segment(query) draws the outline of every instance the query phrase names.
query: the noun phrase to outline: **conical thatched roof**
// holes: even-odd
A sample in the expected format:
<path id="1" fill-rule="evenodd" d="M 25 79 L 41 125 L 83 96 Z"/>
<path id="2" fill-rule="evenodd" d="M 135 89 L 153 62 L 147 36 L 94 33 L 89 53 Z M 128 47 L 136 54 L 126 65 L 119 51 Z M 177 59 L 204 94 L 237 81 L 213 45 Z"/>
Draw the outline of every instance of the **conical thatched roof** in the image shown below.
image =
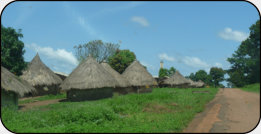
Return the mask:
<path id="1" fill-rule="evenodd" d="M 179 72 L 180 71 L 176 71 L 174 75 L 173 75 L 169 78 L 163 81 L 163 84 L 172 85 L 174 86 L 177 85 L 189 84 L 190 82 L 190 81 L 183 77 Z"/>
<path id="2" fill-rule="evenodd" d="M 85 61 L 84 61 L 75 69 L 73 71 L 64 81 L 61 85 L 62 90 L 79 89 L 83 90 L 88 89 L 100 88 L 107 87 L 114 87 L 118 84 L 117 82 L 112 75 L 103 68 L 100 64 L 96 62 L 96 60 L 89 56 L 90 57 L 87 57 Z"/>
<path id="3" fill-rule="evenodd" d="M 129 65 L 123 73 L 122 76 L 126 78 L 130 83 L 133 86 L 148 86 L 157 85 L 157 82 L 156 81 L 148 71 L 136 60 L 134 62 Z"/>
<path id="4" fill-rule="evenodd" d="M 105 62 L 102 62 L 101 64 L 105 69 L 107 71 L 113 76 L 114 76 L 114 77 L 118 83 L 116 86 L 117 87 L 130 87 L 131 85 L 130 84 L 125 78 L 112 68 L 111 67 L 110 65 Z"/>
<path id="5" fill-rule="evenodd" d="M 1 90 L 12 91 L 20 95 L 21 97 L 25 95 L 24 94 L 32 92 L 36 92 L 35 88 L 34 88 L 28 83 L 20 78 L 16 76 L 12 73 L 10 72 L 5 68 L 1 66 Z"/>
<path id="6" fill-rule="evenodd" d="M 197 87 L 197 83 L 193 81 L 189 78 L 187 79 L 190 83 L 189 82 L 189 87 Z"/>
<path id="7" fill-rule="evenodd" d="M 200 80 L 196 82 L 194 83 L 196 83 L 196 87 L 202 87 L 206 84 L 202 81 Z"/>
<path id="8" fill-rule="evenodd" d="M 37 52 L 37 54 L 29 64 L 26 70 L 24 72 L 23 70 L 23 75 L 20 77 L 25 80 L 30 84 L 33 86 L 35 86 L 39 85 L 39 86 L 43 85 L 47 86 L 59 84 L 62 82 L 61 78 L 55 74 L 54 73 L 54 72 L 47 67 L 41 60 L 38 54 Z"/>

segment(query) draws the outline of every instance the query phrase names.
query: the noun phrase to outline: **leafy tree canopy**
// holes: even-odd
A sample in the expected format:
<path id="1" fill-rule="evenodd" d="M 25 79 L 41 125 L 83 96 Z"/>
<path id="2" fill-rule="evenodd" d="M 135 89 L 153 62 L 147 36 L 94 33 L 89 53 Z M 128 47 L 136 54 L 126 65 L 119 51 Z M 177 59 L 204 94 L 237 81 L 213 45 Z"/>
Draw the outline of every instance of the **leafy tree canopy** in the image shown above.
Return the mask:
<path id="1" fill-rule="evenodd" d="M 126 68 L 136 59 L 136 56 L 133 51 L 132 53 L 130 50 L 117 50 L 115 54 L 108 58 L 109 64 L 113 69 L 120 73 L 123 73 Z"/>
<path id="2" fill-rule="evenodd" d="M 22 70 L 25 69 L 26 65 L 25 61 L 24 60 L 23 55 L 25 52 L 24 47 L 24 43 L 20 40 L 23 36 L 22 32 L 21 34 L 21 29 L 20 29 L 17 31 L 14 29 L 10 27 L 7 28 L 2 25 L 1 26 L 1 66 L 5 67 L 6 68 L 11 72 L 17 75 L 21 75 L 22 74 Z"/>
<path id="3" fill-rule="evenodd" d="M 212 80 L 211 80 L 215 87 L 217 87 L 221 84 L 219 83 L 225 80 L 224 78 L 225 72 L 222 68 L 215 67 L 212 67 L 210 70 L 210 74 L 209 75 L 211 76 Z"/>
<path id="4" fill-rule="evenodd" d="M 231 68 L 227 71 L 230 77 L 228 80 L 230 82 L 234 85 L 237 86 L 243 86 L 247 84 L 251 84 L 253 83 L 260 82 L 260 20 L 259 20 L 249 28 L 250 30 L 250 35 L 247 39 L 243 41 L 239 47 L 232 56 L 226 60 L 232 64 Z"/>
<path id="5" fill-rule="evenodd" d="M 170 67 L 170 69 L 162 68 L 160 68 L 159 73 L 159 78 L 163 78 L 163 77 L 167 76 L 171 77 L 176 71 L 177 70 L 173 67 Z"/>

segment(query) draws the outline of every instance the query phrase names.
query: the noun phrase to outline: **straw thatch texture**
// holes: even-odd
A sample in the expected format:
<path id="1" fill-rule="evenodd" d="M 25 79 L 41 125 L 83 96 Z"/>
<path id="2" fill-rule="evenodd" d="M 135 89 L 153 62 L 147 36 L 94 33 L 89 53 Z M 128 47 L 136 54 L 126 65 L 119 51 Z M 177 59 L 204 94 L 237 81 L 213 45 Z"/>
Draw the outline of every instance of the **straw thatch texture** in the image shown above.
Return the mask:
<path id="1" fill-rule="evenodd" d="M 189 82 L 189 87 L 194 87 L 192 88 L 197 87 L 197 83 L 193 81 L 189 78 L 187 79 L 190 83 Z"/>
<path id="2" fill-rule="evenodd" d="M 96 62 L 91 56 L 87 57 L 85 61 L 84 61 L 75 69 L 73 71 L 64 81 L 61 85 L 62 90 L 67 91 L 71 89 L 85 90 L 88 89 L 95 89 L 107 87 L 112 87 L 114 88 L 117 84 L 117 82 L 110 73 L 105 70 L 100 64 Z"/>
<path id="3" fill-rule="evenodd" d="M 126 78 L 130 83 L 133 86 L 138 86 L 142 87 L 147 86 L 156 86 L 158 85 L 156 81 L 153 77 L 139 62 L 135 60 L 135 61 L 129 65 L 123 73 L 122 76 Z"/>
<path id="4" fill-rule="evenodd" d="M 10 91 L 14 92 L 20 95 L 21 97 L 28 93 L 32 92 L 36 92 L 35 88 L 31 86 L 30 85 L 30 84 L 20 78 L 16 76 L 12 73 L 10 72 L 5 68 L 1 66 L 1 90 Z"/>
<path id="5" fill-rule="evenodd" d="M 116 88 L 121 87 L 129 87 L 131 86 L 129 82 L 122 76 L 116 71 L 112 68 L 111 69 L 110 65 L 104 62 L 101 63 L 101 64 L 105 69 L 107 71 L 115 78 L 118 83 L 116 84 Z"/>
<path id="6" fill-rule="evenodd" d="M 53 72 L 63 80 L 65 80 L 68 76 L 68 75 L 61 72 Z"/>
<path id="7" fill-rule="evenodd" d="M 187 87 L 190 83 L 190 81 L 183 77 L 179 72 L 180 71 L 176 71 L 174 75 L 173 75 L 169 78 L 163 81 L 163 84 L 166 85 L 173 87 Z"/>
<path id="8" fill-rule="evenodd" d="M 200 88 L 205 86 L 205 83 L 203 81 L 199 80 L 200 81 L 194 82 L 196 83 L 196 87 Z"/>
<path id="9" fill-rule="evenodd" d="M 42 62 L 38 54 L 37 52 L 37 54 L 29 64 L 26 70 L 24 71 L 23 72 L 23 76 L 22 74 L 21 78 L 27 81 L 33 86 L 48 86 L 60 84 L 62 81 L 60 77 L 58 76 L 52 71 L 43 63 Z"/>

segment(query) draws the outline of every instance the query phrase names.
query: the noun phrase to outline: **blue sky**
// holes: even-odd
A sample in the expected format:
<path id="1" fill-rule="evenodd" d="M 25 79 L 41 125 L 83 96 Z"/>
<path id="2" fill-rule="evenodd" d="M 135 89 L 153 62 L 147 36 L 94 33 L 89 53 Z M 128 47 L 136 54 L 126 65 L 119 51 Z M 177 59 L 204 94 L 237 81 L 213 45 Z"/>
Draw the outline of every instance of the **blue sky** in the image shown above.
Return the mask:
<path id="1" fill-rule="evenodd" d="M 26 52 L 24 56 L 26 61 L 31 61 L 37 51 L 43 62 L 54 71 L 63 72 L 68 74 L 76 67 L 78 63 L 75 57 L 73 46 L 85 43 L 99 38 L 105 42 L 121 43 L 120 49 L 128 49 L 134 52 L 141 63 L 145 65 L 153 76 L 157 76 L 160 65 L 160 60 L 164 60 L 164 67 L 167 68 L 173 66 L 186 76 L 201 69 L 208 71 L 213 66 L 221 67 L 226 70 L 231 66 L 226 60 L 238 47 L 241 41 L 247 38 L 249 34 L 249 27 L 259 19 L 258 13 L 254 6 L 246 2 L 15 2 L 6 7 L 2 14 L 1 23 L 6 27 L 12 27 L 16 29 L 21 29 L 24 36 L 22 40 L 25 44 L 25 48 Z"/>

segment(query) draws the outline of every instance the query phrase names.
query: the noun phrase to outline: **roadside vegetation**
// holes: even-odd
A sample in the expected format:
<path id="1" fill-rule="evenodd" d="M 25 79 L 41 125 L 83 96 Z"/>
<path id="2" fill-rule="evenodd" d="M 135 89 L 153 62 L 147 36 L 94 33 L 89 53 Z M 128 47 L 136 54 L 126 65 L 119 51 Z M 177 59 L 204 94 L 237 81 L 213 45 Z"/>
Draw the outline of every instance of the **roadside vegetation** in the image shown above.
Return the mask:
<path id="1" fill-rule="evenodd" d="M 112 98 L 94 101 L 74 102 L 62 102 L 34 108 L 26 111 L 18 111 L 2 108 L 2 122 L 11 131 L 20 133 L 37 132 L 65 132 L 69 133 L 76 132 L 181 132 L 193 118 L 196 113 L 202 112 L 206 103 L 213 99 L 218 90 L 215 88 L 189 89 L 159 88 L 155 88 L 152 93 L 142 94 L 132 94 L 116 96 Z M 194 93 L 191 91 L 208 91 L 208 93 Z M 56 97 L 49 97 L 51 96 L 42 98 L 54 99 Z M 58 98 L 63 96 L 61 94 Z"/>
<path id="2" fill-rule="evenodd" d="M 252 92 L 260 93 L 260 83 L 257 83 L 253 84 L 247 85 L 241 88 L 242 90 Z"/>

